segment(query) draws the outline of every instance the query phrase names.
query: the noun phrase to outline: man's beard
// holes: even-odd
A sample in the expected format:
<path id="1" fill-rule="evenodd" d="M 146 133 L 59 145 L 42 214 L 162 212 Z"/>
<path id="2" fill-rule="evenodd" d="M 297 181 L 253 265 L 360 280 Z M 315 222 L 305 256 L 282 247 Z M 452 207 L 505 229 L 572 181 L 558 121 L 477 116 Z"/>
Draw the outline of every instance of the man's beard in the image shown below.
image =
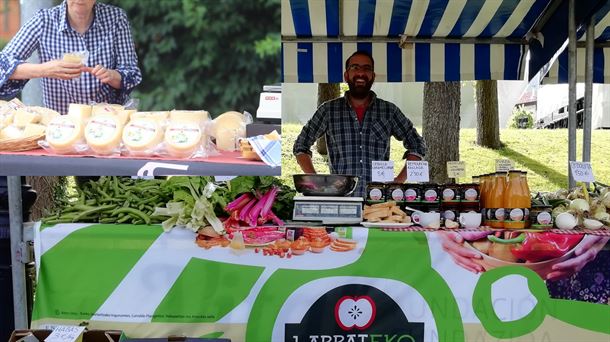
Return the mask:
<path id="1" fill-rule="evenodd" d="M 356 78 L 354 78 L 350 81 L 347 82 L 349 87 L 350 92 L 350 96 L 357 99 L 363 99 L 367 97 L 368 97 L 370 89 L 371 89 L 373 82 L 367 78 L 360 77 L 357 79 L 361 79 L 365 81 L 365 85 L 356 85 Z"/>

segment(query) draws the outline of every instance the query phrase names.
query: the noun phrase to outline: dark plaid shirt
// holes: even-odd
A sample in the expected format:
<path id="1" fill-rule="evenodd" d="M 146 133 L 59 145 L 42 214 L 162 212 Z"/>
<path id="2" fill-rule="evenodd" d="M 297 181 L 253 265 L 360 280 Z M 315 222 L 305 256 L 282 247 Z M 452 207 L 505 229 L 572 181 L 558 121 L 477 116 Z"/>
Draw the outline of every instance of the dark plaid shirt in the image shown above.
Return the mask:
<path id="1" fill-rule="evenodd" d="M 413 126 L 412 122 L 404 115 L 396 105 L 378 98 L 374 93 L 370 104 L 366 111 L 362 125 L 358 122 L 355 111 L 351 107 L 348 101 L 349 91 L 344 97 L 332 100 L 322 104 L 303 128 L 294 145 L 293 150 L 294 155 L 305 153 L 312 155 L 310 148 L 318 138 L 325 134 L 329 156 L 330 172 L 334 174 L 356 175 L 360 177 L 359 185 L 353 196 L 362 196 L 367 185 L 371 180 L 371 165 L 373 160 L 389 160 L 391 135 L 401 141 L 407 150 L 405 154 L 415 154 L 423 158 L 426 152 L 425 142 Z"/>

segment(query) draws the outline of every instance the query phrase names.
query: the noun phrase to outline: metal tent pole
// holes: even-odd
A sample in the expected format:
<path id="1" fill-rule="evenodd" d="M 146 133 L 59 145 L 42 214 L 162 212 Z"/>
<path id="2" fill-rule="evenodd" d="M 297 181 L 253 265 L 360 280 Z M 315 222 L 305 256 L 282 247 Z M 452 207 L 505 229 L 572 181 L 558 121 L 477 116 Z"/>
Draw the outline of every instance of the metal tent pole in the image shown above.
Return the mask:
<path id="1" fill-rule="evenodd" d="M 592 97 L 593 75 L 593 63 L 594 47 L 595 27 L 594 18 L 591 17 L 588 23 L 586 33 L 586 44 L 585 83 L 584 106 L 583 129 L 583 153 L 582 158 L 583 162 L 590 162 L 591 154 L 592 107 Z"/>
<path id="2" fill-rule="evenodd" d="M 570 168 L 569 161 L 576 161 L 576 128 L 577 124 L 576 117 L 576 39 L 575 16 L 575 0 L 569 0 L 568 25 L 568 40 L 568 73 L 569 93 L 568 116 L 568 174 L 569 182 L 568 186 L 571 190 L 575 185 L 575 182 L 572 176 Z"/>
<path id="3" fill-rule="evenodd" d="M 11 259 L 13 292 L 14 316 L 15 329 L 28 329 L 26 289 L 25 264 L 22 262 L 25 249 L 23 239 L 22 205 L 21 188 L 21 180 L 19 176 L 7 176 L 9 207 L 10 241 L 11 249 Z"/>

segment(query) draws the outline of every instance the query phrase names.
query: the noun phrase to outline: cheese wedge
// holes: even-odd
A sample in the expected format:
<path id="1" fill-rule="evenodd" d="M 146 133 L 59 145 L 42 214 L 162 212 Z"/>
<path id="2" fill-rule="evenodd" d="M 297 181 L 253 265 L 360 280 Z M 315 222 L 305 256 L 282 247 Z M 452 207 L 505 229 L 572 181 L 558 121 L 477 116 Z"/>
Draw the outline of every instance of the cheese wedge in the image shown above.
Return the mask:
<path id="1" fill-rule="evenodd" d="M 133 119 L 124 127 L 122 137 L 123 144 L 132 154 L 141 155 L 149 155 L 153 154 L 154 150 L 163 139 L 163 132 L 157 120 L 140 118 L 142 119 Z"/>
<path id="2" fill-rule="evenodd" d="M 24 129 L 23 134 L 23 138 L 38 136 L 44 135 L 46 131 L 46 127 L 45 125 L 35 124 L 27 124 Z"/>
<path id="3" fill-rule="evenodd" d="M 13 125 L 8 125 L 0 130 L 0 141 L 5 140 L 14 139 L 18 139 L 22 138 L 23 134 L 22 130 Z"/>
<path id="4" fill-rule="evenodd" d="M 52 120 L 47 127 L 46 132 L 46 141 L 55 153 L 64 154 L 74 152 L 77 144 L 82 142 L 84 137 L 84 131 L 83 126 L 78 117 L 66 115 L 57 117 Z"/>
<path id="5" fill-rule="evenodd" d="M 115 153 L 118 151 L 120 152 L 119 148 L 122 138 L 122 134 L 123 126 L 119 120 L 118 116 L 110 114 L 102 114 L 91 118 L 88 123 L 85 129 L 85 138 L 90 148 L 96 153 L 102 155 L 106 155 Z"/>
<path id="6" fill-rule="evenodd" d="M 171 156 L 181 158 L 189 158 L 197 149 L 200 146 L 203 134 L 202 130 L 198 124 L 193 122 L 183 122 L 179 121 L 170 123 L 165 132 L 164 140 L 166 145 L 166 149 Z"/>
<path id="7" fill-rule="evenodd" d="M 19 128 L 24 128 L 27 124 L 40 122 L 41 116 L 39 113 L 30 110 L 23 108 L 25 109 L 16 109 L 13 119 L 13 124 Z"/>
<path id="8" fill-rule="evenodd" d="M 40 114 L 40 123 L 43 125 L 47 126 L 55 117 L 60 116 L 60 113 L 49 108 L 36 106 L 32 106 L 31 105 L 30 110 L 34 111 Z"/>
<path id="9" fill-rule="evenodd" d="M 77 120 L 84 126 L 88 120 L 91 116 L 92 108 L 90 105 L 78 104 L 70 104 L 69 107 L 68 113 L 67 115 L 76 119 Z"/>

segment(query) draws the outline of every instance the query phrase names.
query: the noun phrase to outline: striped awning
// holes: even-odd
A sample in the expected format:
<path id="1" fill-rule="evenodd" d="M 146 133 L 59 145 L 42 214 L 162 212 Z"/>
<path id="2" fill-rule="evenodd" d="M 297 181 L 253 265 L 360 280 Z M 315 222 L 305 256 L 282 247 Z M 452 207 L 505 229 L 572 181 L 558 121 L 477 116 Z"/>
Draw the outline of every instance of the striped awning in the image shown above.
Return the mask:
<path id="1" fill-rule="evenodd" d="M 593 62 L 593 83 L 610 83 L 610 47 L 607 43 L 610 39 L 610 1 L 595 14 L 595 42 L 598 46 L 594 47 Z M 543 69 L 543 73 L 547 71 L 546 75 L 543 80 L 544 84 L 563 83 L 568 83 L 568 50 L 567 46 L 550 65 Z M 585 82 L 585 76 L 586 52 L 584 46 L 586 35 L 581 31 L 576 57 L 577 62 L 576 74 L 578 82 Z"/>
<path id="2" fill-rule="evenodd" d="M 367 50 L 375 57 L 376 82 L 447 81 L 496 79 L 494 80 L 524 80 L 525 57 L 529 47 L 526 38 L 531 38 L 528 34 L 547 8 L 558 0 L 282 0 L 282 54 L 283 82 L 297 82 L 334 83 L 343 81 L 344 62 L 349 55 L 357 50 Z M 603 0 L 592 0 L 578 5 L 581 9 Z M 558 45 L 543 64 L 557 51 Z"/>

